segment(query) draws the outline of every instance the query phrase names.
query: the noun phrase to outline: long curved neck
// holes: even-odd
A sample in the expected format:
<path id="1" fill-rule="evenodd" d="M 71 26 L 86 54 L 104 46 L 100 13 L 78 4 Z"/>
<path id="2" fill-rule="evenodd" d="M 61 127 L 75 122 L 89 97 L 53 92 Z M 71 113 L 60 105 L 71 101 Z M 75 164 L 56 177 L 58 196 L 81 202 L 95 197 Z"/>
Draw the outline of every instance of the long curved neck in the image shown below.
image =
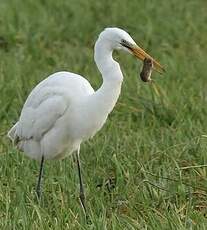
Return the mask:
<path id="1" fill-rule="evenodd" d="M 95 48 L 94 59 L 99 70 L 102 76 L 103 80 L 102 86 L 93 94 L 94 100 L 97 104 L 97 106 L 102 112 L 107 114 L 111 112 L 117 101 L 121 91 L 121 87 L 123 79 L 123 77 L 119 64 L 112 58 L 113 49 L 110 44 L 103 40 L 99 38 L 95 44 Z"/>
<path id="2" fill-rule="evenodd" d="M 112 58 L 113 49 L 112 45 L 104 40 L 103 40 L 99 38 L 96 43 L 95 45 L 94 54 L 94 59 L 97 66 L 103 78 L 103 82 L 108 81 L 112 82 L 114 81 L 118 82 L 122 82 L 123 78 L 123 77 L 119 64 Z"/>

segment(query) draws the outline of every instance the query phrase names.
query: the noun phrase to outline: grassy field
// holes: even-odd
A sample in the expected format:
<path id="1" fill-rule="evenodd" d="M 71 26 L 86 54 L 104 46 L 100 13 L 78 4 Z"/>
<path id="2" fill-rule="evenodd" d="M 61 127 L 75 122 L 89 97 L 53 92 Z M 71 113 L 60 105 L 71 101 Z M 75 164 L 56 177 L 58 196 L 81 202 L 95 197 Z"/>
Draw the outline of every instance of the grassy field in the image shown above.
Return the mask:
<path id="1" fill-rule="evenodd" d="M 207 229 L 207 168 L 202 166 L 207 164 L 207 116 L 207 28 L 206 0 L 176 0 L 170 1 L 160 0 L 156 1 L 148 0 L 97 1 L 93 0 L 49 0 L 21 0 L 0 0 L 0 155 L 0 229 L 99 229 Z M 101 78 L 93 60 L 93 46 L 99 33 L 107 26 L 115 26 L 123 28 L 130 32 L 134 40 L 162 63 L 167 71 L 164 76 L 154 73 L 155 86 L 141 82 L 138 76 L 141 65 L 132 56 L 116 52 L 115 57 L 119 61 L 125 76 L 121 97 L 103 129 L 91 140 L 82 145 L 81 156 L 88 207 L 92 224 L 86 224 L 78 198 L 78 178 L 76 165 L 71 157 L 60 161 L 47 162 L 45 166 L 44 193 L 41 205 L 36 202 L 34 190 L 40 164 L 27 158 L 13 148 L 6 136 L 7 131 L 18 118 L 23 104 L 30 90 L 39 82 L 50 74 L 60 70 L 67 70 L 81 74 L 87 78 L 96 90 L 101 84 Z"/>

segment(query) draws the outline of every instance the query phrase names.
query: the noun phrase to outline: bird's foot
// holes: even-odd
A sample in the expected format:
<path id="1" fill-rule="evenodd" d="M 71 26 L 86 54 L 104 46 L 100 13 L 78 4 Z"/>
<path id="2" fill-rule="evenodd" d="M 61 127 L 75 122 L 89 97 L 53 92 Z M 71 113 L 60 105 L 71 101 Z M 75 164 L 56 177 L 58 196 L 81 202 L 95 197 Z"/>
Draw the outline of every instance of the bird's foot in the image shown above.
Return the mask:
<path id="1" fill-rule="evenodd" d="M 79 198 L 80 198 L 80 202 L 85 215 L 85 217 L 86 223 L 90 225 L 92 222 L 86 208 L 85 201 L 85 194 L 81 192 Z"/>

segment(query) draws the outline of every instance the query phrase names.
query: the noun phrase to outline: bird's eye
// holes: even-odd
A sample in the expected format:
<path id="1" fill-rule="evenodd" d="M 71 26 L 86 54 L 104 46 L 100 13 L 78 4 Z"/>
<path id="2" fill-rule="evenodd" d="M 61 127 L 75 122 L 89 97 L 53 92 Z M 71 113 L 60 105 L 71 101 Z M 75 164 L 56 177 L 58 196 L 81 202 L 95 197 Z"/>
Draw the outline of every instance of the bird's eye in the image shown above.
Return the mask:
<path id="1" fill-rule="evenodd" d="M 122 39 L 121 42 L 122 43 L 126 44 L 128 42 L 124 39 Z"/>
<path id="2" fill-rule="evenodd" d="M 128 42 L 124 39 L 122 39 L 120 44 L 124 47 L 130 49 L 131 49 L 131 47 L 129 43 L 130 42 Z"/>

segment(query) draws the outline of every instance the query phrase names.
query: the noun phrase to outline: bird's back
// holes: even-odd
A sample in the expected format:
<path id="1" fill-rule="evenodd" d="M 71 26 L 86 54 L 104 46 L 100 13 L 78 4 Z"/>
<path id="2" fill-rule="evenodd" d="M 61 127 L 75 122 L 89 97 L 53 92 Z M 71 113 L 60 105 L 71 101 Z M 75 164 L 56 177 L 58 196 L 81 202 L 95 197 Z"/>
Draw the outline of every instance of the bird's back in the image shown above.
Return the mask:
<path id="1" fill-rule="evenodd" d="M 65 148 L 69 153 L 76 148 L 74 140 L 70 140 L 67 131 L 66 114 L 72 105 L 88 95 L 95 93 L 88 81 L 79 75 L 68 72 L 59 72 L 54 74 L 53 74 L 38 84 L 32 91 L 28 97 L 23 107 L 19 120 L 11 129 L 8 134 L 10 138 L 18 148 L 31 158 L 40 159 L 42 154 L 44 154 L 46 158 L 54 158 L 64 154 Z"/>

